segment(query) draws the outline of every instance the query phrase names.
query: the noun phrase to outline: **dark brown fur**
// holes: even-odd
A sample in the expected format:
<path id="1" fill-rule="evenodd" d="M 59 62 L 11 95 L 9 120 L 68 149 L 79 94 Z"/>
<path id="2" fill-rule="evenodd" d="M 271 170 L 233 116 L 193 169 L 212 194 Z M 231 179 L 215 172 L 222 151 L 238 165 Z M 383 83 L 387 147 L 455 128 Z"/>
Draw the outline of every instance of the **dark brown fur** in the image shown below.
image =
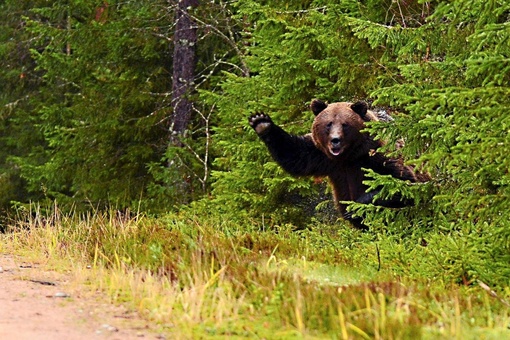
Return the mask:
<path id="1" fill-rule="evenodd" d="M 266 145 L 275 161 L 293 176 L 309 176 L 328 177 L 333 190 L 334 201 L 341 213 L 358 228 L 364 228 L 362 222 L 349 216 L 346 212 L 346 205 L 341 201 L 356 201 L 362 203 L 375 203 L 381 205 L 393 207 L 399 207 L 406 204 L 398 199 L 385 201 L 372 202 L 375 192 L 366 193 L 367 188 L 363 183 L 365 176 L 362 168 L 369 168 L 380 174 L 388 175 L 412 182 L 425 182 L 429 177 L 415 173 L 414 169 L 403 164 L 402 160 L 389 158 L 376 151 L 382 144 L 374 139 L 366 132 L 361 132 L 365 127 L 365 122 L 378 120 L 376 116 L 369 110 L 364 102 L 350 103 L 345 102 L 328 104 L 318 100 L 313 100 L 310 106 L 316 117 L 313 124 L 311 133 L 303 136 L 290 135 L 281 128 L 273 123 L 269 116 L 259 113 L 251 116 L 249 122 Z"/>

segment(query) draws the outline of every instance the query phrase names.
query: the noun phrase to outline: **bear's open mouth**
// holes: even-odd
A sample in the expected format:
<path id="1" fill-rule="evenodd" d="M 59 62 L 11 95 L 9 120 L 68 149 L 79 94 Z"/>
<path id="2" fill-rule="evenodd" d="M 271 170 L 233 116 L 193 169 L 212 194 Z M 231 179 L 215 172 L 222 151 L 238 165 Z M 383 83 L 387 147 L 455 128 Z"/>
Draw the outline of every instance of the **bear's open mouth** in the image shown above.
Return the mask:
<path id="1" fill-rule="evenodd" d="M 330 147 L 330 152 L 333 156 L 337 156 L 341 154 L 342 150 L 342 148 L 340 147 Z"/>

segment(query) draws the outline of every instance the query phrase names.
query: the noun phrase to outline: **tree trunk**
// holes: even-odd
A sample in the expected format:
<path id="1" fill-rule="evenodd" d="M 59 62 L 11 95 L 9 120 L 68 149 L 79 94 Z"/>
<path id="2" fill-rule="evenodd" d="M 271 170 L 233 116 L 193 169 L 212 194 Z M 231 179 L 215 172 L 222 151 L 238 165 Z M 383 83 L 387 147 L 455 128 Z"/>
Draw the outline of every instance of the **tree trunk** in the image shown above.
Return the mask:
<path id="1" fill-rule="evenodd" d="M 183 140 L 185 132 L 188 128 L 191 119 L 193 107 L 189 96 L 194 90 L 194 83 L 196 60 L 197 26 L 188 12 L 199 5 L 199 0 L 178 0 L 175 12 L 175 22 L 172 85 L 172 113 L 170 118 L 169 133 L 169 148 L 184 148 L 185 144 Z M 175 158 L 168 159 L 168 166 L 171 174 L 173 174 L 173 189 L 177 199 L 178 203 L 187 203 L 191 199 L 193 186 L 190 181 L 190 177 L 187 166 L 181 158 L 175 152 Z"/>
<path id="2" fill-rule="evenodd" d="M 172 105 L 173 111 L 170 123 L 170 139 L 172 145 L 179 145 L 179 136 L 183 134 L 187 128 L 191 118 L 192 108 L 192 102 L 188 99 L 194 88 L 194 82 L 196 59 L 197 26 L 191 17 L 188 11 L 198 6 L 199 0 L 179 0 L 177 5 L 175 17 L 174 50 L 173 57 L 172 98 Z"/>

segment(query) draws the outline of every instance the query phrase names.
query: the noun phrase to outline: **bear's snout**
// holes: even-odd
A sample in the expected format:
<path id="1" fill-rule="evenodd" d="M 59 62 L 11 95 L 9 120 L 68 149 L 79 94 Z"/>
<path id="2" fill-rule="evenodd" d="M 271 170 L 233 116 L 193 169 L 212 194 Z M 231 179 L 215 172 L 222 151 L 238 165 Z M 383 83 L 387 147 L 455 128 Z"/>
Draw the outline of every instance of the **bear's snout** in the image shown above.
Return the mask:
<path id="1" fill-rule="evenodd" d="M 331 139 L 331 143 L 333 147 L 340 146 L 341 140 L 340 138 L 336 137 Z"/>
<path id="2" fill-rule="evenodd" d="M 342 143 L 342 139 L 339 137 L 334 137 L 330 139 L 329 147 L 329 151 L 333 156 L 337 156 L 342 153 L 343 149 L 344 143 Z"/>

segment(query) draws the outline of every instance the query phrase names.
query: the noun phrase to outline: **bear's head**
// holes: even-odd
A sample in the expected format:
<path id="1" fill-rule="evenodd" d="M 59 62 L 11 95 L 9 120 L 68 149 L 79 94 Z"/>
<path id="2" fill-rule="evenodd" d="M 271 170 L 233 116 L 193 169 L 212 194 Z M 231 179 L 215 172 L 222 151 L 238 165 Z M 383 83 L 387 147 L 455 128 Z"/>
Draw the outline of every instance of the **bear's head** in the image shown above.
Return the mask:
<path id="1" fill-rule="evenodd" d="M 310 105 L 312 112 L 316 115 L 312 128 L 312 137 L 315 145 L 331 159 L 336 159 L 349 152 L 351 147 L 357 147 L 367 139 L 367 134 L 361 132 L 365 127 L 364 122 L 378 120 L 377 118 L 368 108 L 366 102 L 358 102 L 354 103 L 342 102 L 328 104 L 315 98 Z"/>

